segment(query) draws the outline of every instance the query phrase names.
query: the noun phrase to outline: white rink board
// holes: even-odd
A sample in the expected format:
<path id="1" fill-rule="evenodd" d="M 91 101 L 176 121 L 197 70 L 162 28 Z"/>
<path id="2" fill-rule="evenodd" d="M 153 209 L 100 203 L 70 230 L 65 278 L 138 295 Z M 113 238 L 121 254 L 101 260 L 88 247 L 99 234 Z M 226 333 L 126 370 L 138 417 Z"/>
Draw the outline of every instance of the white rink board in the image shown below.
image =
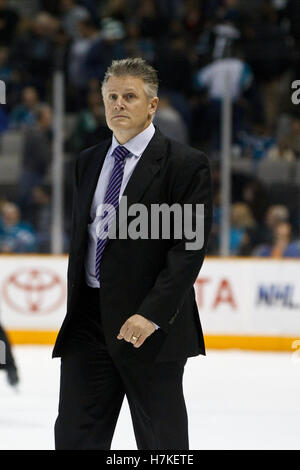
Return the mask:
<path id="1" fill-rule="evenodd" d="M 300 260 L 274 260 L 231 258 L 222 259 L 214 258 L 206 258 L 195 286 L 196 296 L 204 334 L 247 335 L 300 336 Z M 59 329 L 66 312 L 66 298 L 67 256 L 35 255 L 0 255 L 0 262 L 0 319 L 4 327 L 11 330 L 48 330 L 55 331 Z"/>
<path id="2" fill-rule="evenodd" d="M 223 260 L 207 259 L 202 269 L 195 285 L 198 306 L 203 327 L 205 334 L 218 334 L 292 336 L 300 335 L 300 261 L 294 260 L 230 259 Z"/>

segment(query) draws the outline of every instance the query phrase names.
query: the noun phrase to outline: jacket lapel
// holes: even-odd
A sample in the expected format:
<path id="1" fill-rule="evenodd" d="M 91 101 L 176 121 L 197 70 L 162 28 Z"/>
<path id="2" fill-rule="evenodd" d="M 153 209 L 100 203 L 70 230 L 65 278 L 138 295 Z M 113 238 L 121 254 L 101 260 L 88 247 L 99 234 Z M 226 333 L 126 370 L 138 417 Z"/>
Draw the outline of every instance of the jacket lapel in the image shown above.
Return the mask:
<path id="1" fill-rule="evenodd" d="M 155 133 L 138 162 L 125 188 L 116 212 L 117 227 L 116 234 L 124 222 L 125 224 L 127 217 L 127 212 L 120 210 L 123 204 L 128 208 L 133 204 L 138 203 L 147 189 L 155 175 L 160 170 L 160 160 L 165 156 L 167 147 L 167 140 L 156 127 Z M 111 234 L 112 230 L 111 228 L 108 236 Z M 127 198 L 126 205 L 125 204 L 125 197 Z"/>
<path id="2" fill-rule="evenodd" d="M 120 205 L 124 204 L 124 196 L 127 196 L 127 207 L 139 201 L 147 189 L 155 175 L 160 170 L 160 160 L 165 156 L 167 148 L 167 140 L 156 127 L 155 133 L 138 162 L 125 189 L 116 212 L 117 228 L 116 233 L 118 233 L 120 227 L 127 220 L 127 212 L 120 210 Z M 80 207 L 79 226 L 85 231 L 89 219 L 90 209 L 104 160 L 111 143 L 111 138 L 94 147 L 86 157 L 84 181 L 84 189 L 81 193 L 79 205 Z M 109 237 L 112 231 L 109 231 L 107 243 L 112 241 Z"/>
<path id="3" fill-rule="evenodd" d="M 85 156 L 87 160 L 84 164 L 85 165 L 84 188 L 81 192 L 81 195 L 79 203 L 80 207 L 80 226 L 86 228 L 87 223 L 89 218 L 90 210 L 91 205 L 96 188 L 98 180 L 104 161 L 106 155 L 109 148 L 111 144 L 111 138 L 94 147 L 93 150 L 90 150 L 90 154 Z"/>

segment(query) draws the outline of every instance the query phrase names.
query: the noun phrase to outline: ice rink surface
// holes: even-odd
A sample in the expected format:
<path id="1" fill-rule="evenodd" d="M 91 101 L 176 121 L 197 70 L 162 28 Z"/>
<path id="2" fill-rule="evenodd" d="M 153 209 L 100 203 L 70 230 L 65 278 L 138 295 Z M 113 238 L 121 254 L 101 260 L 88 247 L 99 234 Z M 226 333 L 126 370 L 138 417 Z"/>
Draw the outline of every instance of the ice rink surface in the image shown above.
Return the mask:
<path id="1" fill-rule="evenodd" d="M 185 397 L 189 416 L 190 450 L 222 450 L 255 449 L 266 450 L 277 449 L 281 450 L 300 449 L 300 357 L 299 353 L 263 353 L 236 351 L 220 351 L 208 350 L 206 357 L 198 357 L 189 359 L 186 366 L 184 380 Z M 0 450 L 54 450 L 53 426 L 56 418 L 58 400 L 60 359 L 51 359 L 51 347 L 41 346 L 14 346 L 14 352 L 21 380 L 17 392 L 7 384 L 5 372 L 0 371 Z M 135 450 L 136 446 L 128 406 L 125 399 L 112 443 L 112 450 Z"/>

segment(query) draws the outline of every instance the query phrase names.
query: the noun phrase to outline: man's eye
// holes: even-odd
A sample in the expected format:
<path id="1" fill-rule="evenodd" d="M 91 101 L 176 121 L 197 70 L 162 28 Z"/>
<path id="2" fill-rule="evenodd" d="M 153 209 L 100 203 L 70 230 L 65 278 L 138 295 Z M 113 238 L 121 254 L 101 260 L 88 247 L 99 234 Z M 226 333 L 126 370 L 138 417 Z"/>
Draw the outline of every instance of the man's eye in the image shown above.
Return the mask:
<path id="1" fill-rule="evenodd" d="M 116 95 L 110 95 L 109 98 L 113 100 L 117 99 L 116 98 Z"/>
<path id="2" fill-rule="evenodd" d="M 130 93 L 128 95 L 127 93 L 127 98 L 131 99 L 132 98 L 134 97 L 134 94 Z"/>

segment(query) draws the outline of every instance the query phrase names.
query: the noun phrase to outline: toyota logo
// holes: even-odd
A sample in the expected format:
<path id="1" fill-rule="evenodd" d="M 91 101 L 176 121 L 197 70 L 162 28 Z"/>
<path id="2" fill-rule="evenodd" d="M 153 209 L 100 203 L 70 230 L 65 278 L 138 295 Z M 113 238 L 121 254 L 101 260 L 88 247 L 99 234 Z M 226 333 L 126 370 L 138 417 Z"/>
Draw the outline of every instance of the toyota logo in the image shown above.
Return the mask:
<path id="1" fill-rule="evenodd" d="M 4 280 L 2 288 L 2 297 L 9 307 L 19 313 L 32 314 L 47 314 L 52 312 L 59 308 L 65 300 L 66 296 L 66 288 L 65 283 L 56 272 L 44 267 L 25 267 L 15 271 Z"/>

